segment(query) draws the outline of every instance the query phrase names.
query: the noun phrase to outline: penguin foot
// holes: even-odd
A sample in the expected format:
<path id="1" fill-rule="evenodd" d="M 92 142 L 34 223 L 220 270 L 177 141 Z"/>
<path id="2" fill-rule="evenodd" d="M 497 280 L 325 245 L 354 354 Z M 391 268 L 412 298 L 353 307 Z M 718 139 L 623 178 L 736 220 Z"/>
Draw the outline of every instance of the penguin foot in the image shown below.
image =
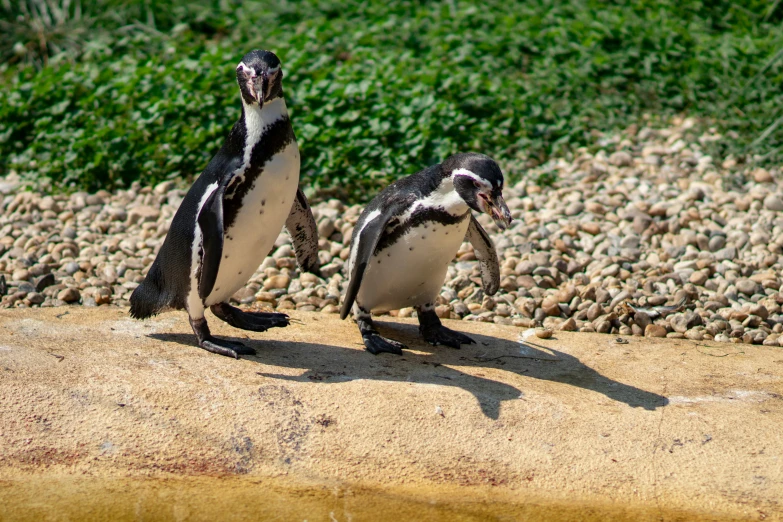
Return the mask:
<path id="1" fill-rule="evenodd" d="M 197 319 L 190 318 L 190 323 L 194 332 L 197 337 L 199 347 L 200 347 L 210 352 L 238 359 L 240 355 L 255 355 L 256 351 L 240 342 L 224 340 L 219 339 L 212 336 L 205 318 L 202 317 Z"/>
<path id="2" fill-rule="evenodd" d="M 240 355 L 256 355 L 256 351 L 240 342 L 222 340 L 211 336 L 198 343 L 200 347 L 210 352 L 238 359 Z"/>
<path id="3" fill-rule="evenodd" d="M 474 344 L 475 342 L 472 338 L 459 332 L 452 330 L 440 325 L 441 326 L 426 328 L 420 327 L 420 331 L 424 339 L 431 345 L 442 345 L 457 349 L 461 348 L 461 344 Z"/>
<path id="4" fill-rule="evenodd" d="M 419 330 L 423 338 L 431 345 L 442 345 L 454 348 L 459 350 L 461 344 L 472 344 L 476 342 L 473 339 L 461 333 L 454 331 L 443 326 L 432 305 L 424 305 L 416 308 L 420 325 Z"/>
<path id="5" fill-rule="evenodd" d="M 225 303 L 219 303 L 210 307 L 213 313 L 219 318 L 234 327 L 245 330 L 262 332 L 274 327 L 284 327 L 289 325 L 289 318 L 286 314 L 280 313 L 250 312 L 246 312 Z"/>
<path id="6" fill-rule="evenodd" d="M 402 349 L 407 348 L 406 345 L 394 340 L 383 337 L 377 333 L 367 333 L 362 335 L 366 350 L 375 355 L 384 352 L 398 355 L 402 355 Z"/>

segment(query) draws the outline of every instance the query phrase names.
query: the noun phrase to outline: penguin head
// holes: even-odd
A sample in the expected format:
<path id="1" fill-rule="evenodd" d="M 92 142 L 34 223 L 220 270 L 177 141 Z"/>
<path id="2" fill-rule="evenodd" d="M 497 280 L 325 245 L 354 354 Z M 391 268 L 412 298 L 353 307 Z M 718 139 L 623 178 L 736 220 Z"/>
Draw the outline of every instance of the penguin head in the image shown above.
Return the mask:
<path id="1" fill-rule="evenodd" d="M 280 60 L 273 52 L 262 50 L 253 50 L 246 54 L 236 68 L 237 79 L 243 100 L 248 105 L 258 104 L 261 108 L 264 103 L 282 95 L 282 82 L 283 74 Z"/>
<path id="2" fill-rule="evenodd" d="M 461 198 L 475 211 L 488 214 L 502 231 L 507 229 L 512 220 L 510 212 L 503 198 L 502 193 L 504 182 L 503 174 L 496 162 L 486 155 L 474 153 L 455 154 L 445 160 L 442 165 L 445 175 L 451 177 L 455 189 Z"/>

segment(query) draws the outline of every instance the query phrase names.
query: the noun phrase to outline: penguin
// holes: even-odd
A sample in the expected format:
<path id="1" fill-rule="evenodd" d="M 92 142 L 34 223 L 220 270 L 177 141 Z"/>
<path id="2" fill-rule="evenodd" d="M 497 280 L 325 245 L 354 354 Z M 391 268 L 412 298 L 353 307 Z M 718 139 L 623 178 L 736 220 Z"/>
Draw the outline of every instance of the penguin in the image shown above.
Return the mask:
<path id="1" fill-rule="evenodd" d="M 416 308 L 422 337 L 432 345 L 443 345 L 455 348 L 475 342 L 470 337 L 444 327 L 434 310 L 434 304 L 443 284 L 448 266 L 464 240 L 472 244 L 481 269 L 484 293 L 494 295 L 501 284 L 498 257 L 491 239 L 470 211 L 488 213 L 502 231 L 509 227 L 512 217 L 502 195 L 504 176 L 496 162 L 486 155 L 475 153 L 461 153 L 449 157 L 444 161 L 391 184 L 372 200 L 359 217 L 351 241 L 348 271 L 350 277 L 340 316 L 344 320 L 352 309 L 366 349 L 373 354 L 384 352 L 399 354 L 405 346 L 400 342 L 380 336 L 373 325 L 371 314 L 408 307 Z"/>
<path id="2" fill-rule="evenodd" d="M 296 258 L 301 269 L 319 275 L 317 227 L 305 195 L 299 187 L 300 155 L 283 96 L 281 62 L 273 52 L 254 49 L 244 56 L 236 69 L 242 107 L 241 117 L 234 125 L 222 146 L 188 191 L 175 215 L 163 244 L 146 277 L 130 296 L 130 315 L 140 320 L 168 309 L 185 309 L 200 347 L 214 353 L 232 357 L 255 354 L 255 350 L 238 342 L 217 339 L 211 335 L 205 316 L 206 307 L 218 318 L 237 328 L 261 332 L 273 327 L 286 327 L 289 323 L 286 314 L 245 312 L 228 304 L 229 298 L 245 284 L 272 249 L 284 224 L 291 235 Z"/>

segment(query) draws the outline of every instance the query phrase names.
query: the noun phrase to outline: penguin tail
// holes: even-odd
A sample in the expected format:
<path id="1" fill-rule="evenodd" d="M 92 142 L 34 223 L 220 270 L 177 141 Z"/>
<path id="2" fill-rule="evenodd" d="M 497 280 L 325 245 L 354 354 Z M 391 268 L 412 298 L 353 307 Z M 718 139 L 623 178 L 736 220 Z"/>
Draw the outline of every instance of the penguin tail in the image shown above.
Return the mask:
<path id="1" fill-rule="evenodd" d="M 130 298 L 130 316 L 136 319 L 144 319 L 156 315 L 168 305 L 166 294 L 161 288 L 160 281 L 160 272 L 156 262 L 150 269 L 145 279 L 133 292 Z"/>

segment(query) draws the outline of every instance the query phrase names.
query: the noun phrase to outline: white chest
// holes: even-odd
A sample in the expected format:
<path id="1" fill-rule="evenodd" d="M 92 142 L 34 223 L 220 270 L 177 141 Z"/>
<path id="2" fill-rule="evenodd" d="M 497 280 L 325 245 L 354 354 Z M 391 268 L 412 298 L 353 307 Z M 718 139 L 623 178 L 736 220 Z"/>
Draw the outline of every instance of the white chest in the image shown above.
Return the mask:
<path id="1" fill-rule="evenodd" d="M 410 229 L 395 243 L 372 257 L 365 271 L 357 301 L 363 308 L 378 312 L 431 303 L 440 291 L 443 284 L 448 266 L 454 257 L 465 237 L 470 218 L 466 214 L 464 219 L 452 225 L 430 222 Z"/>
<path id="2" fill-rule="evenodd" d="M 296 142 L 292 142 L 268 162 L 250 190 L 245 194 L 237 216 L 231 227 L 226 230 L 224 237 L 223 255 L 215 285 L 204 304 L 209 305 L 224 301 L 243 286 L 270 252 L 289 214 L 297 191 L 299 179 L 300 157 Z"/>

